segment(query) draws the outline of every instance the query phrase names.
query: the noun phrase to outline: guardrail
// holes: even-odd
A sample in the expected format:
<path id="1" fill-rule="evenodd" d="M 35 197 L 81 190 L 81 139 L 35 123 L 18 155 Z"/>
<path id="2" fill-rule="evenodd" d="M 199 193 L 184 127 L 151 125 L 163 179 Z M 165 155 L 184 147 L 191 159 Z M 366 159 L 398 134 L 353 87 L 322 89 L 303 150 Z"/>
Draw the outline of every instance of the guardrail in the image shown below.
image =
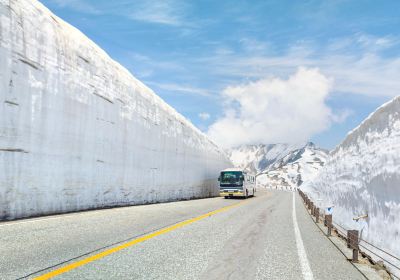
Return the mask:
<path id="1" fill-rule="evenodd" d="M 397 256 L 361 238 L 358 230 L 348 229 L 333 220 L 333 215 L 323 213 L 305 193 L 298 189 L 298 191 L 306 207 L 310 211 L 309 213 L 315 218 L 315 222 L 318 223 L 320 218 L 322 218 L 327 229 L 327 235 L 328 237 L 332 235 L 332 230 L 334 230 L 338 236 L 346 240 L 348 248 L 352 249 L 352 262 L 358 262 L 359 254 L 368 259 L 374 266 L 378 262 L 370 256 L 373 255 L 383 262 L 385 268 L 389 268 L 389 272 L 391 276 L 397 279 L 400 279 L 400 265 L 395 264 L 396 261 L 400 262 L 400 257 Z"/>

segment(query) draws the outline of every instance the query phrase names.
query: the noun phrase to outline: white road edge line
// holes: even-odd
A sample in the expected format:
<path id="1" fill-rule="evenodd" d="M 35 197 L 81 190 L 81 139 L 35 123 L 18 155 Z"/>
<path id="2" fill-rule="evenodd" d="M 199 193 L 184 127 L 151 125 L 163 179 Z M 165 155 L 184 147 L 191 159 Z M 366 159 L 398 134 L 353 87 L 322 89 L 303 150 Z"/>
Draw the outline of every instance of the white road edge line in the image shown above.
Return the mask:
<path id="1" fill-rule="evenodd" d="M 3 227 L 16 225 L 23 224 L 32 223 L 51 220 L 61 219 L 66 218 L 83 216 L 85 215 L 90 217 L 94 216 L 99 212 L 103 211 L 107 211 L 109 213 L 112 211 L 122 211 L 129 206 L 125 207 L 108 208 L 104 209 L 96 209 L 79 212 L 72 212 L 68 214 L 59 213 L 61 214 L 55 214 L 54 216 L 50 216 L 42 218 L 33 217 L 31 218 L 27 217 L 25 220 L 19 221 L 8 221 L 0 222 L 0 227 Z M 143 206 L 141 205 L 136 205 L 139 206 Z"/>
<path id="2" fill-rule="evenodd" d="M 99 212 L 106 211 L 109 213 L 115 211 L 123 211 L 130 207 L 137 207 L 151 205 L 153 204 L 144 204 L 142 205 L 130 205 L 119 207 L 112 208 L 98 209 L 93 209 L 79 212 L 72 212 L 68 214 L 67 213 L 63 214 L 64 213 L 56 214 L 53 216 L 46 217 L 42 218 L 32 217 L 31 218 L 27 217 L 26 219 L 19 221 L 18 220 L 14 221 L 13 220 L 9 221 L 0 221 L 0 227 L 4 227 L 16 225 L 32 223 L 44 221 L 60 219 L 72 217 L 77 217 L 81 215 L 93 216 L 97 214 Z M 176 202 L 180 202 L 182 201 L 178 201 Z"/>
<path id="3" fill-rule="evenodd" d="M 58 219 L 63 218 L 67 218 L 74 215 L 67 215 L 69 216 L 59 217 L 53 217 L 37 219 L 15 222 L 12 221 L 8 222 L 0 223 L 0 227 L 12 226 L 14 225 L 25 224 L 38 222 L 43 221 Z"/>
<path id="4" fill-rule="evenodd" d="M 104 210 L 113 211 L 118 210 L 123 208 L 116 208 L 114 209 L 105 209 L 95 210 L 80 212 L 73 212 L 69 214 L 60 214 L 53 216 L 41 218 L 35 218 L 37 217 L 30 218 L 26 218 L 26 220 L 18 221 L 12 221 L 0 222 L 0 227 L 10 226 L 22 224 L 32 223 L 44 221 L 60 219 L 74 217 L 78 217 L 82 215 L 93 216 L 98 212 Z"/>
<path id="5" fill-rule="evenodd" d="M 295 239 L 297 247 L 297 251 L 303 277 L 304 280 L 312 280 L 314 279 L 313 275 L 307 256 L 304 246 L 297 220 L 295 205 L 295 192 L 293 192 L 292 198 L 293 204 L 292 202 L 293 210 L 292 214 L 293 220 L 293 224 L 295 236 Z"/>

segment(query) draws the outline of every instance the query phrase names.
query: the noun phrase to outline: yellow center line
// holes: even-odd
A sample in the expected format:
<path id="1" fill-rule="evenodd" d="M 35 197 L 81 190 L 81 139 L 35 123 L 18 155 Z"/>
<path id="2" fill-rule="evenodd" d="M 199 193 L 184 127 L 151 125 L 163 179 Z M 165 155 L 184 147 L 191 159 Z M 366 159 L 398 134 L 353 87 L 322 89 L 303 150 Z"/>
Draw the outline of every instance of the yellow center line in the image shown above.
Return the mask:
<path id="1" fill-rule="evenodd" d="M 164 234 L 200 220 L 225 211 L 234 207 L 236 207 L 242 204 L 247 201 L 241 201 L 243 202 L 236 203 L 232 205 L 226 206 L 202 215 L 188 220 L 183 221 L 173 225 L 154 232 L 137 238 L 120 245 L 91 256 L 59 268 L 37 277 L 33 280 L 40 280 L 49 279 L 72 270 L 79 267 L 100 259 L 124 249 L 158 236 Z"/>

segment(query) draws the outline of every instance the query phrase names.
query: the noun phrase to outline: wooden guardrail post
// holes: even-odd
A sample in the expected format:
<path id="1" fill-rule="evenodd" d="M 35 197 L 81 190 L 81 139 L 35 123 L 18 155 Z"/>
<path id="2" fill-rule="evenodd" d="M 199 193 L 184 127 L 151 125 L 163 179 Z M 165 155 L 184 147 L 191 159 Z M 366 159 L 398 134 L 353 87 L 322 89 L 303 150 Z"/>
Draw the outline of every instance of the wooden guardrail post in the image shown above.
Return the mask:
<path id="1" fill-rule="evenodd" d="M 314 203 L 312 202 L 310 202 L 310 204 L 311 216 L 313 213 Z"/>
<path id="2" fill-rule="evenodd" d="M 325 222 L 328 228 L 328 232 L 327 235 L 330 236 L 331 236 L 332 222 L 332 216 L 331 214 L 329 215 L 325 215 Z"/>
<path id="3" fill-rule="evenodd" d="M 351 248 L 350 243 L 351 243 L 350 239 L 351 241 L 351 237 L 353 230 L 348 230 L 347 233 L 347 241 L 346 239 L 347 243 L 347 248 Z"/>
<path id="4" fill-rule="evenodd" d="M 353 251 L 352 261 L 354 262 L 358 262 L 358 258 L 359 248 L 358 243 L 359 245 L 359 231 L 357 230 L 348 230 L 347 233 L 347 245 L 349 249 L 350 247 Z"/>
<path id="5" fill-rule="evenodd" d="M 317 208 L 316 207 L 315 212 L 316 223 L 319 223 L 319 220 L 320 210 L 321 209 Z"/>

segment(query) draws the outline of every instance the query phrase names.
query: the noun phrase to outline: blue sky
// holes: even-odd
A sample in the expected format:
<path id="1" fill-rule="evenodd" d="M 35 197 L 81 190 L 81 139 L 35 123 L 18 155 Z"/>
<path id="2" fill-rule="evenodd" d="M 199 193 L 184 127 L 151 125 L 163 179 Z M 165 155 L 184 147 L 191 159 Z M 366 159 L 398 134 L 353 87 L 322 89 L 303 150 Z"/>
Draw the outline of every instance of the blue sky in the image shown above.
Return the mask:
<path id="1" fill-rule="evenodd" d="M 160 1 L 96 0 L 44 0 L 40 1 L 61 18 L 78 28 L 159 95 L 168 103 L 223 146 L 233 146 L 238 144 L 301 141 L 310 139 L 320 146 L 330 149 L 339 144 L 346 134 L 380 105 L 400 93 L 400 1 L 256 1 L 186 1 L 174 0 Z M 225 142 L 226 138 L 235 138 L 233 142 Z"/>

